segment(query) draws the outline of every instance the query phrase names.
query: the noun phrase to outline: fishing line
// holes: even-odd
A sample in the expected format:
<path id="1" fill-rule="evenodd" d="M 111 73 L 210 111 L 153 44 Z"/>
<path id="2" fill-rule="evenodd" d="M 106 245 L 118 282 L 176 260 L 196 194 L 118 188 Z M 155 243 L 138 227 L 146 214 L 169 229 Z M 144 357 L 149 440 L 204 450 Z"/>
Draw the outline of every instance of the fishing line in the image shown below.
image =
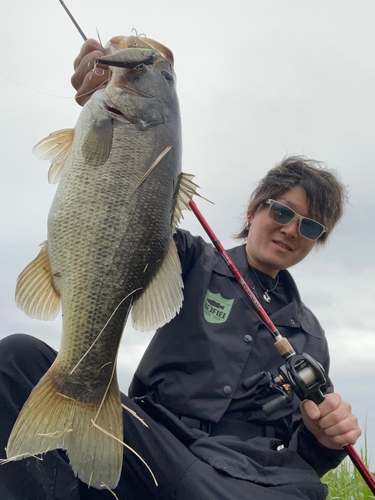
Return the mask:
<path id="1" fill-rule="evenodd" d="M 86 93 L 77 95 L 78 96 L 63 96 L 55 95 L 41 91 L 17 81 L 10 77 L 6 75 L 0 71 L 0 75 L 13 82 L 28 89 L 41 94 L 56 98 L 67 99 L 74 99 L 77 97 L 81 97 L 89 94 L 94 92 L 111 79 L 109 78 L 97 86 L 97 87 L 90 91 Z M 102 75 L 98 75 L 96 76 L 100 76 Z"/>
<path id="2" fill-rule="evenodd" d="M 57 98 L 69 99 L 73 99 L 75 97 L 67 96 L 60 96 L 47 93 L 34 88 L 19 82 L 1 72 L 0 73 L 1 75 L 11 81 L 18 84 L 19 85 L 27 88 L 33 91 L 49 96 Z"/>

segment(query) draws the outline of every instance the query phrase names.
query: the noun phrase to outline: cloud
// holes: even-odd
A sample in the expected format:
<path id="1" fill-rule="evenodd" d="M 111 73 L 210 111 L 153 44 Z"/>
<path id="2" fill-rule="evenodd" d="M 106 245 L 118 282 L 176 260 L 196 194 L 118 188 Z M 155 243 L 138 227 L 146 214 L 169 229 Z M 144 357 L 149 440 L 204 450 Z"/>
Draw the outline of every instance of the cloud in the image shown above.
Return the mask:
<path id="1" fill-rule="evenodd" d="M 157 3 L 147 0 L 132 5 L 131 14 L 123 2 L 112 0 L 110 9 L 95 0 L 88 6 L 78 4 L 70 6 L 87 36 L 94 36 L 97 24 L 104 43 L 114 34 L 129 34 L 133 27 L 171 47 L 175 56 L 184 138 L 183 171 L 195 174 L 202 195 L 215 202 L 213 206 L 199 199 L 197 203 L 225 247 L 235 246 L 230 236 L 238 230 L 251 192 L 264 173 L 287 154 L 300 154 L 326 161 L 329 167 L 338 169 L 350 189 L 351 203 L 342 222 L 334 232 L 326 248 L 311 253 L 307 260 L 292 269 L 304 300 L 315 313 L 325 329 L 331 346 L 332 374 L 336 385 L 358 410 L 361 423 L 369 413 L 369 442 L 375 447 L 375 397 L 371 381 L 374 330 L 371 317 L 374 305 L 375 266 L 373 257 L 374 239 L 372 213 L 375 179 L 375 148 L 373 138 L 375 72 L 373 62 L 375 39 L 373 24 L 375 6 L 372 1 L 322 0 L 306 1 L 288 0 L 216 2 L 192 1 L 186 4 L 163 0 Z M 14 288 L 17 275 L 38 253 L 40 244 L 46 237 L 47 214 L 56 188 L 47 184 L 48 163 L 32 157 L 32 146 L 52 131 L 73 126 L 79 113 L 70 83 L 73 61 L 83 41 L 58 3 L 36 0 L 32 3 L 21 1 L 4 5 L 3 18 L 7 19 L 0 36 L 7 55 L 0 72 L 22 83 L 46 93 L 70 98 L 56 98 L 27 89 L 0 75 L 3 100 L 0 121 L 2 172 L 1 221 L 1 279 L 0 337 L 15 331 L 25 331 L 41 338 L 58 350 L 61 331 L 61 317 L 51 324 L 28 319 L 14 304 Z M 127 325 L 120 352 L 119 367 L 121 387 L 125 390 L 151 335 L 135 332 Z M 205 235 L 193 215 L 186 214 L 183 226 L 196 234 Z"/>

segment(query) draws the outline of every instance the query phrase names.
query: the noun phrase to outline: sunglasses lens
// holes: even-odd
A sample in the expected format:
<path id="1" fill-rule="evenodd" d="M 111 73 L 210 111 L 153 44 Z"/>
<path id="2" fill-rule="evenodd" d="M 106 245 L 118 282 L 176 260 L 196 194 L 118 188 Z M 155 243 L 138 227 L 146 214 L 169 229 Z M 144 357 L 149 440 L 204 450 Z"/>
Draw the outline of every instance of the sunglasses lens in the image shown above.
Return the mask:
<path id="1" fill-rule="evenodd" d="M 307 219 L 302 219 L 300 227 L 300 231 L 301 235 L 309 239 L 314 240 L 318 239 L 323 233 L 324 231 L 324 226 L 323 226 L 319 223 L 315 221 Z"/>
<path id="2" fill-rule="evenodd" d="M 296 217 L 296 213 L 288 207 L 278 202 L 269 199 L 270 202 L 269 217 L 277 223 L 281 225 L 286 225 L 292 221 Z M 312 240 L 316 240 L 322 235 L 325 230 L 323 225 L 311 219 L 307 218 L 302 218 L 299 229 L 302 236 L 308 239 Z"/>
<path id="3" fill-rule="evenodd" d="M 276 202 L 275 202 L 271 205 L 269 213 L 270 218 L 279 224 L 284 225 L 288 224 L 294 217 L 294 212 L 287 207 L 283 205 Z"/>

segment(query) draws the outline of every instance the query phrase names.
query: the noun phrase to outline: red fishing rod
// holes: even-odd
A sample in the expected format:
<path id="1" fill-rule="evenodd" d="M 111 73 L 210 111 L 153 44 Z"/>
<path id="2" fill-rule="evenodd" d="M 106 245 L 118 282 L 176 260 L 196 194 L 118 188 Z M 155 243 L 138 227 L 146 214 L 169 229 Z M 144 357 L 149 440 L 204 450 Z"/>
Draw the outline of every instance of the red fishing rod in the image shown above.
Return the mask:
<path id="1" fill-rule="evenodd" d="M 279 369 L 279 377 L 273 377 L 264 372 L 251 378 L 244 382 L 245 386 L 250 387 L 266 374 L 271 385 L 283 395 L 278 399 L 263 407 L 266 413 L 271 413 L 280 407 L 280 402 L 284 404 L 288 395 L 293 390 L 301 400 L 309 399 L 320 405 L 325 399 L 320 389 L 326 382 L 326 375 L 323 367 L 310 356 L 306 354 L 296 354 L 294 350 L 287 339 L 281 335 L 233 263 L 222 245 L 193 201 L 191 200 L 189 205 L 219 253 L 248 298 L 255 311 L 275 340 L 275 346 L 286 362 Z M 375 496 L 375 479 L 351 444 L 346 444 L 344 448 L 355 466 Z"/>

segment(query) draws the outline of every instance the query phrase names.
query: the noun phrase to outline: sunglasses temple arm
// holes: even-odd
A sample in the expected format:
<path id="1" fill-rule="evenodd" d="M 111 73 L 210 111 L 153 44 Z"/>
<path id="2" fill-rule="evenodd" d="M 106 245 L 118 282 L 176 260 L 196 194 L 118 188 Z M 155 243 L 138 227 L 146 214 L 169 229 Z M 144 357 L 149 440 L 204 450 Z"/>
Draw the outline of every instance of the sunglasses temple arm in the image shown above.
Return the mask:
<path id="1" fill-rule="evenodd" d="M 275 341 L 275 347 L 283 358 L 287 359 L 296 354 L 293 348 L 287 339 L 282 336 L 273 323 L 246 282 L 233 263 L 217 237 L 208 224 L 199 210 L 195 203 L 191 200 L 189 205 L 219 253 L 246 295 L 256 313 L 273 337 Z"/>

